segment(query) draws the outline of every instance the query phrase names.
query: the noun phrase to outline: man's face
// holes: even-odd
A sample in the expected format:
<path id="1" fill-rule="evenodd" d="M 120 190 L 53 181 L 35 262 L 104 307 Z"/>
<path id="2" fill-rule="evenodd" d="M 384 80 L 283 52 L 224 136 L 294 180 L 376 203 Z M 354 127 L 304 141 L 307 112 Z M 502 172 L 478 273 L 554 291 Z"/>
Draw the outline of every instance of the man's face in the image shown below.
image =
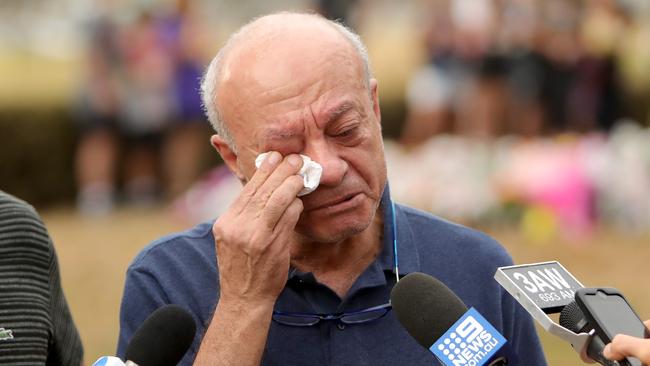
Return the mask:
<path id="1" fill-rule="evenodd" d="M 386 180 L 386 171 L 381 133 L 376 81 L 372 80 L 370 88 L 365 84 L 362 64 L 351 45 L 339 36 L 315 41 L 312 36 L 298 37 L 292 42 L 283 42 L 261 52 L 240 52 L 238 62 L 226 64 L 219 102 L 237 147 L 236 165 L 240 175 L 247 181 L 255 172 L 254 159 L 260 152 L 277 151 L 283 155 L 304 153 L 324 167 L 320 185 L 316 191 L 303 197 L 304 210 L 295 230 L 309 239 L 320 242 L 337 242 L 366 229 L 371 222 L 380 200 Z"/>

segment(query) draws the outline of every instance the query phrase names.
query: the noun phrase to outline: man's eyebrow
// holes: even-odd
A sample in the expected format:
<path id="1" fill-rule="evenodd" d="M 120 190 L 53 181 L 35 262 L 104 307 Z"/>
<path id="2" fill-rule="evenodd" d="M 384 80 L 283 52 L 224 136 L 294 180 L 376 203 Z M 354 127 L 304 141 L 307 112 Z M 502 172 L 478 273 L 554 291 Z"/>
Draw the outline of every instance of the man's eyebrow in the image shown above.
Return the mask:
<path id="1" fill-rule="evenodd" d="M 334 107 L 324 113 L 325 125 L 329 124 L 339 118 L 346 113 L 355 108 L 355 104 L 350 101 L 343 101 Z M 266 139 L 273 140 L 277 140 L 288 139 L 300 135 L 295 131 L 283 129 L 272 128 L 268 128 L 264 130 L 263 135 Z"/>
<path id="2" fill-rule="evenodd" d="M 325 124 L 327 124 L 337 119 L 349 111 L 355 108 L 355 104 L 350 101 L 344 101 L 339 104 L 331 109 L 325 112 L 324 116 Z"/>
<path id="3" fill-rule="evenodd" d="M 292 131 L 280 129 L 269 128 L 265 130 L 263 134 L 265 138 L 273 140 L 282 139 L 286 139 L 294 137 L 298 135 L 299 134 L 294 131 Z"/>

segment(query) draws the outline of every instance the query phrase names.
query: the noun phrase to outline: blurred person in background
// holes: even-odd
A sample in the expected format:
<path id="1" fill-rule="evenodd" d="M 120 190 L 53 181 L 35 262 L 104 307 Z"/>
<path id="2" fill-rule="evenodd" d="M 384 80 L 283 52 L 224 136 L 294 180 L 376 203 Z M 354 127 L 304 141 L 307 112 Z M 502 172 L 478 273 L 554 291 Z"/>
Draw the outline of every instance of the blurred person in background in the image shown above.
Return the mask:
<path id="1" fill-rule="evenodd" d="M 402 141 L 411 145 L 424 141 L 434 135 L 442 133 L 456 133 L 467 136 L 482 137 L 493 137 L 503 132 L 506 109 L 506 89 L 504 79 L 506 64 L 496 39 L 499 22 L 499 5 L 492 1 L 463 1 L 432 2 L 427 10 L 425 41 L 428 57 L 426 65 L 414 74 L 407 89 L 407 99 L 408 115 Z"/>
<path id="2" fill-rule="evenodd" d="M 171 199 L 187 189 L 200 173 L 201 163 L 201 135 L 205 127 L 196 81 L 200 78 L 202 67 L 203 39 L 189 0 L 178 0 L 171 9 L 160 7 L 146 7 L 138 10 L 132 21 L 118 23 L 107 4 L 96 18 L 92 19 L 89 33 L 86 83 L 80 94 L 81 139 L 77 154 L 77 174 L 79 187 L 78 206 L 81 212 L 102 214 L 110 211 L 116 198 L 118 179 L 122 177 L 125 197 L 128 203 L 148 205 L 154 203 L 165 193 Z M 125 171 L 121 175 L 117 167 L 123 167 Z"/>
<path id="3" fill-rule="evenodd" d="M 79 211 L 86 213 L 105 213 L 111 210 L 114 202 L 119 140 L 116 135 L 120 113 L 120 73 L 121 55 L 118 25 L 112 17 L 111 9 L 106 1 L 97 2 L 97 13 L 88 22 L 86 34 L 88 35 L 84 82 L 80 90 L 76 108 L 76 112 L 81 138 L 77 149 L 75 162 L 78 188 L 77 200 Z"/>
<path id="4" fill-rule="evenodd" d="M 125 161 L 125 193 L 128 201 L 138 204 L 150 204 L 156 201 L 160 192 L 158 168 L 160 151 L 163 141 L 165 131 L 176 112 L 177 106 L 174 102 L 173 88 L 174 84 L 174 60 L 172 51 L 166 42 L 154 9 L 145 9 L 138 14 L 134 23 L 126 26 L 121 38 L 122 50 L 124 94 L 121 102 L 122 116 L 120 129 L 124 139 L 128 145 L 128 157 Z"/>
<path id="5" fill-rule="evenodd" d="M 207 46 L 205 42 L 205 32 L 191 0 L 176 0 L 172 10 L 163 14 L 160 20 L 163 39 L 169 49 L 174 62 L 173 79 L 173 95 L 176 111 L 166 132 L 166 137 L 162 158 L 164 183 L 166 196 L 173 199 L 189 188 L 199 175 L 201 168 L 204 138 L 209 128 L 204 115 L 197 83 L 200 79 L 205 65 Z"/>
<path id="6" fill-rule="evenodd" d="M 314 6 L 316 11 L 327 19 L 336 20 L 351 28 L 355 28 L 353 16 L 353 11 L 358 4 L 360 0 L 313 0 Z"/>
<path id="7" fill-rule="evenodd" d="M 540 26 L 539 3 L 534 0 L 521 0 L 519 1 L 509 1 L 504 4 L 501 23 L 499 28 L 502 45 L 505 49 L 508 65 L 508 69 L 505 77 L 507 86 L 508 110 L 506 133 L 514 133 L 529 137 L 539 136 L 543 133 L 545 125 L 545 115 L 543 91 L 546 76 L 545 71 L 546 64 L 544 56 L 538 48 L 540 33 Z"/>
<path id="8" fill-rule="evenodd" d="M 0 190 L 0 365 L 47 365 L 74 366 L 82 364 L 83 352 L 81 341 L 68 307 L 61 285 L 56 253 L 45 226 L 33 208 L 26 203 Z"/>
<path id="9" fill-rule="evenodd" d="M 407 87 L 406 95 L 407 117 L 401 139 L 402 144 L 415 145 L 435 135 L 453 132 L 453 122 L 455 106 L 458 102 L 458 89 L 462 76 L 453 48 L 453 32 L 448 0 L 427 3 L 426 16 L 423 39 L 425 51 L 428 58 L 426 64 L 414 73 Z"/>
<path id="10" fill-rule="evenodd" d="M 454 27 L 454 51 L 464 65 L 467 75 L 460 90 L 461 94 L 455 113 L 456 117 L 455 126 L 456 132 L 467 137 L 490 138 L 496 136 L 503 132 L 503 128 L 505 113 L 505 86 L 504 82 L 505 68 L 503 52 L 499 47 L 497 35 L 499 29 L 501 4 L 490 0 L 475 1 L 471 0 L 456 0 L 451 2 L 451 16 Z"/>
<path id="11" fill-rule="evenodd" d="M 631 10 L 622 1 L 612 0 L 587 1 L 581 12 L 577 30 L 582 54 L 576 65 L 577 70 L 575 84 L 569 99 L 572 107 L 568 117 L 576 131 L 595 131 L 610 132 L 616 122 L 625 115 L 623 100 L 626 93 L 619 54 L 620 50 L 619 42 L 624 37 L 632 20 L 629 13 Z"/>
<path id="12" fill-rule="evenodd" d="M 494 137 L 504 132 L 507 101 L 507 92 L 505 78 L 507 69 L 506 60 L 497 37 L 500 25 L 500 3 L 489 1 L 463 1 L 432 2 L 426 12 L 431 15 L 426 18 L 425 47 L 428 57 L 427 64 L 414 74 L 407 89 L 407 99 L 408 115 L 402 141 L 410 145 L 424 141 L 434 135 L 442 133 L 457 133 L 465 136 L 482 137 Z"/>

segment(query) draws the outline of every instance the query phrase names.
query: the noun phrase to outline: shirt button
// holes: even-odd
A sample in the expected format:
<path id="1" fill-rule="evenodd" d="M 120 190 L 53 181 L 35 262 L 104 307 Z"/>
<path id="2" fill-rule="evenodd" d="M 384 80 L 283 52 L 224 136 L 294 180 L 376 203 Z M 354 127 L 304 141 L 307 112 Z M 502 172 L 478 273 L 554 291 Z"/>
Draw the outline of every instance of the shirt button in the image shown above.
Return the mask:
<path id="1" fill-rule="evenodd" d="M 339 323 L 338 322 L 337 327 L 340 330 L 344 330 L 346 327 L 347 326 L 343 323 Z"/>

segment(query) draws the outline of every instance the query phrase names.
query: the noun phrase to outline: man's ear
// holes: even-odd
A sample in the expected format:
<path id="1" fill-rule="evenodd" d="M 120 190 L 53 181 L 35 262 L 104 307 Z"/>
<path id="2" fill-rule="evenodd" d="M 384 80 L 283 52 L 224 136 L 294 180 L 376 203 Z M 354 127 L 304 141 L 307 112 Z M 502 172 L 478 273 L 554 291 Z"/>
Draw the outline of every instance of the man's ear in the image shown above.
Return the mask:
<path id="1" fill-rule="evenodd" d="M 226 141 L 218 135 L 216 134 L 211 136 L 210 140 L 211 144 L 220 155 L 227 166 L 236 177 L 242 181 L 244 181 L 245 177 L 239 168 L 237 161 L 238 161 L 238 156 L 232 149 Z"/>
<path id="2" fill-rule="evenodd" d="M 371 94 L 371 101 L 373 105 L 373 111 L 377 119 L 381 126 L 381 116 L 378 95 L 378 83 L 376 79 L 372 78 L 369 85 L 370 90 Z"/>

